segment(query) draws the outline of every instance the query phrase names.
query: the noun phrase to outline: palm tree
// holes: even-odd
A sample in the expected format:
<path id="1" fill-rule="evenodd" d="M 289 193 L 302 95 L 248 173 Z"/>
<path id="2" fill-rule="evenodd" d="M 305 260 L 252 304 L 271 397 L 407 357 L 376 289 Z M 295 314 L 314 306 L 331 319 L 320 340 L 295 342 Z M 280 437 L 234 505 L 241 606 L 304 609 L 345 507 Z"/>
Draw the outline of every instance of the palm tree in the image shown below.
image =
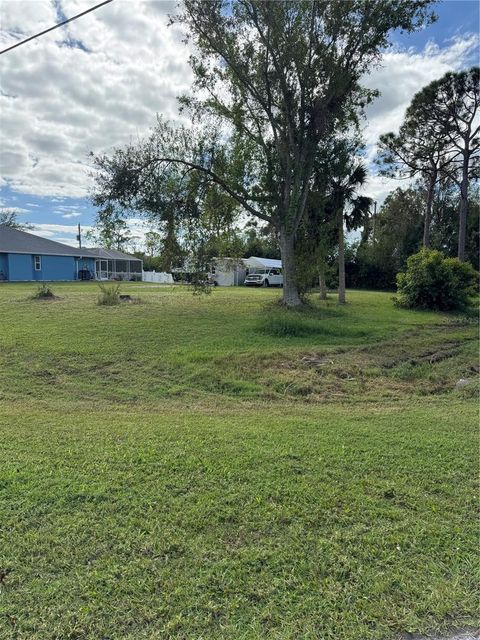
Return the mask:
<path id="1" fill-rule="evenodd" d="M 338 302 L 343 305 L 346 301 L 345 284 L 345 226 L 348 232 L 358 228 L 364 223 L 370 209 L 372 202 L 371 198 L 359 195 L 358 191 L 364 186 L 367 178 L 367 170 L 364 164 L 355 159 L 338 157 L 338 161 L 331 182 L 331 202 L 333 207 L 338 231 L 338 274 L 339 278 L 338 297 Z"/>

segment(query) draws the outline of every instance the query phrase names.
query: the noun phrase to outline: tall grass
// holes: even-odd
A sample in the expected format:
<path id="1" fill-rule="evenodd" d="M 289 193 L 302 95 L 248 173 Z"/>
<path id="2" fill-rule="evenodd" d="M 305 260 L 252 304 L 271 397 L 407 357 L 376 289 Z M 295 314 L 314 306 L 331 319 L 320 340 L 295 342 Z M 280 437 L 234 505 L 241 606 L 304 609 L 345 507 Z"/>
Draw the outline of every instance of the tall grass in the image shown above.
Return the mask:
<path id="1" fill-rule="evenodd" d="M 120 304 L 120 284 L 99 284 L 100 292 L 98 296 L 97 303 L 99 305 L 112 306 Z"/>
<path id="2" fill-rule="evenodd" d="M 257 326 L 259 331 L 264 334 L 275 337 L 286 338 L 290 337 L 297 338 L 313 336 L 337 336 L 360 337 L 366 334 L 365 331 L 348 325 L 335 318 L 325 317 L 321 317 L 315 314 L 287 310 L 279 311 L 267 312 L 260 320 Z"/>

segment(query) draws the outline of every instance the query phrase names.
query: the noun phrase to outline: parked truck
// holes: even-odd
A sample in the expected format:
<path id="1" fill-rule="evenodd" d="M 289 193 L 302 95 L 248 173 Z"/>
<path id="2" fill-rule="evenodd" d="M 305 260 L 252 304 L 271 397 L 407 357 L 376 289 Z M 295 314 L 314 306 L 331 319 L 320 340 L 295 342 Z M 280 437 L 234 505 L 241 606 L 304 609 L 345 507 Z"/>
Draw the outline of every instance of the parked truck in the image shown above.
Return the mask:
<path id="1" fill-rule="evenodd" d="M 244 285 L 248 286 L 261 286 L 265 287 L 274 286 L 283 286 L 283 276 L 281 267 L 271 267 L 269 268 L 255 268 L 249 269 L 249 272 L 245 279 Z"/>

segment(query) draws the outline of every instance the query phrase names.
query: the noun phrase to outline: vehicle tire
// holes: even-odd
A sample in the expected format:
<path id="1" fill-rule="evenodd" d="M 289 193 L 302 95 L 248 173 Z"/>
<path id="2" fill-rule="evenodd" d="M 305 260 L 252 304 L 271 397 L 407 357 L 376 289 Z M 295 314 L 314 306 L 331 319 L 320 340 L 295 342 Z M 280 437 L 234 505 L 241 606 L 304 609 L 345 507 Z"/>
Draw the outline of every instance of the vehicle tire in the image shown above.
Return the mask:
<path id="1" fill-rule="evenodd" d="M 269 287 L 269 282 L 267 278 L 264 282 L 263 286 L 265 287 Z"/>

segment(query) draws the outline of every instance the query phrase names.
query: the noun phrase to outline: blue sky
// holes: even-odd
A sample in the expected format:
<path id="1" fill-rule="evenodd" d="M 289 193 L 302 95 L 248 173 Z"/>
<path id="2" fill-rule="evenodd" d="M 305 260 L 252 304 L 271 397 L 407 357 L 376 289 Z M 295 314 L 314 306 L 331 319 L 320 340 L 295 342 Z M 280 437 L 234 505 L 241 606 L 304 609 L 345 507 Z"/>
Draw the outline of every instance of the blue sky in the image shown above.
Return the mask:
<path id="1" fill-rule="evenodd" d="M 55 32 L 4 55 L 0 61 L 2 84 L 1 106 L 0 207 L 17 209 L 20 219 L 34 224 L 39 234 L 74 245 L 77 223 L 86 229 L 92 224 L 95 211 L 86 198 L 90 187 L 88 152 L 100 153 L 139 137 L 151 126 L 157 111 L 173 119 L 176 114 L 176 96 L 187 90 L 190 83 L 188 54 L 177 31 L 165 29 L 166 15 L 172 4 L 148 0 L 117 1 Z M 457 70 L 478 62 L 479 3 L 473 0 L 450 0 L 437 4 L 438 22 L 416 34 L 393 34 L 394 49 L 385 58 L 383 66 L 368 77 L 367 83 L 381 90 L 383 95 L 370 110 L 366 136 L 372 156 L 378 134 L 399 127 L 405 109 L 416 90 L 451 69 Z M 61 16 L 77 13 L 94 4 L 93 0 L 12 0 L 2 5 L 1 44 L 5 46 L 52 24 Z M 368 188 L 369 194 L 381 201 L 393 186 L 373 175 Z M 140 244 L 144 230 L 139 220 L 129 221 Z"/>
<path id="2" fill-rule="evenodd" d="M 443 2 L 439 2 L 434 8 L 435 12 L 438 16 L 438 21 L 426 29 L 412 34 L 396 35 L 391 39 L 406 47 L 414 47 L 418 50 L 422 49 L 429 40 L 433 40 L 440 46 L 444 45 L 452 38 L 467 33 L 478 33 L 479 29 L 480 15 L 480 3 L 475 0 L 450 0 Z"/>

